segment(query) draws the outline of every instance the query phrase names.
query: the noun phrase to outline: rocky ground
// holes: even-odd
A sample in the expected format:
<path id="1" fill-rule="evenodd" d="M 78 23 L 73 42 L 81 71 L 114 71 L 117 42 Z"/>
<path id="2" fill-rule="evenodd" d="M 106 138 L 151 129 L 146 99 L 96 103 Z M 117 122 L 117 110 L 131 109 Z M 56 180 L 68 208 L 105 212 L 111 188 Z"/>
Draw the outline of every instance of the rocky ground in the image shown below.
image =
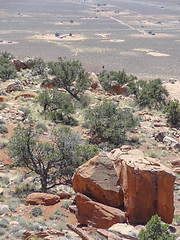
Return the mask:
<path id="1" fill-rule="evenodd" d="M 0 100 L 2 104 L 6 104 L 5 108 L 1 107 L 0 114 L 0 120 L 5 121 L 4 125 L 8 128 L 8 133 L 0 134 L 0 233 L 1 239 L 55 239 L 137 239 L 137 234 L 143 226 L 137 225 L 137 226 L 126 223 L 122 223 L 117 226 L 111 227 L 111 231 L 95 228 L 92 226 L 84 226 L 80 225 L 74 214 L 76 208 L 74 204 L 75 193 L 72 187 L 60 186 L 54 189 L 51 193 L 57 193 L 53 196 L 58 196 L 58 201 L 55 203 L 51 196 L 46 196 L 48 200 L 52 202 L 51 205 L 42 202 L 41 196 L 32 196 L 36 204 L 28 203 L 26 197 L 30 194 L 39 191 L 39 185 L 32 182 L 35 177 L 34 173 L 29 173 L 27 169 L 13 168 L 8 167 L 13 162 L 8 156 L 6 147 L 8 140 L 13 134 L 14 127 L 20 122 L 25 121 L 25 117 L 21 108 L 24 107 L 31 109 L 31 117 L 37 121 L 45 123 L 48 127 L 48 131 L 42 135 L 42 139 L 46 139 L 54 125 L 48 120 L 42 119 L 40 113 L 41 108 L 37 103 L 35 97 L 42 91 L 41 86 L 42 78 L 32 76 L 30 70 L 24 70 L 19 73 L 19 78 L 16 80 L 10 80 L 0 85 L 1 91 Z M 128 133 L 128 137 L 139 139 L 139 143 L 132 148 L 138 149 L 147 157 L 153 158 L 173 171 L 176 177 L 174 191 L 174 205 L 175 209 L 173 222 L 171 226 L 171 230 L 176 236 L 180 235 L 180 203 L 180 179 L 179 174 L 180 170 L 179 165 L 180 160 L 179 156 L 180 146 L 180 130 L 171 127 L 167 125 L 165 115 L 155 110 L 139 110 L 134 104 L 134 96 L 114 95 L 107 93 L 96 83 L 85 93 L 92 98 L 92 107 L 103 100 L 105 98 L 120 104 L 120 107 L 128 107 L 133 109 L 135 114 L 140 121 L 140 126 L 135 129 L 135 131 Z M 170 97 L 175 97 L 180 100 L 180 95 L 178 91 L 179 82 L 165 84 L 170 93 Z M 73 129 L 79 132 L 84 138 L 88 137 L 88 130 L 84 128 L 80 125 Z M 80 111 L 76 116 L 81 124 L 84 121 Z M 42 208 L 42 213 L 36 209 L 36 215 L 32 210 L 36 207 Z M 92 77 L 97 80 L 93 74 Z"/>

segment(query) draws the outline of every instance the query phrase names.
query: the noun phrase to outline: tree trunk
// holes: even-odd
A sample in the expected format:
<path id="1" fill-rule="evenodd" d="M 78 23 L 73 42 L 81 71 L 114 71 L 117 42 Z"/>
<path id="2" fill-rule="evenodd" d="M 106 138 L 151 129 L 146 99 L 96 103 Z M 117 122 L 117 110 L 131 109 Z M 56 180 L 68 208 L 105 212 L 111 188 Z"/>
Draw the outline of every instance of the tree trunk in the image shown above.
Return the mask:
<path id="1" fill-rule="evenodd" d="M 42 192 L 45 193 L 47 189 L 47 181 L 45 177 L 44 176 L 41 178 L 41 182 Z"/>

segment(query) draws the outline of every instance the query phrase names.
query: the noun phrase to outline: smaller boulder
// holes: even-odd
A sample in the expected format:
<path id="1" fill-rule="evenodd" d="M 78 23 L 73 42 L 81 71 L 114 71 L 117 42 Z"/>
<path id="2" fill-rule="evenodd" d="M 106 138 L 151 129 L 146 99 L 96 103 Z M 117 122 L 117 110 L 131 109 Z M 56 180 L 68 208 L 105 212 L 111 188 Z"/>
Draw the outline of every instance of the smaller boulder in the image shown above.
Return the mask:
<path id="1" fill-rule="evenodd" d="M 82 224 L 95 227 L 95 228 L 99 228 L 106 229 L 112 226 L 113 224 L 126 222 L 127 219 L 124 212 L 117 208 L 115 208 L 96 202 L 92 200 L 88 197 L 80 193 L 77 193 L 75 199 L 77 207 L 76 217 L 78 220 L 80 224 Z"/>
<path id="2" fill-rule="evenodd" d="M 8 102 L 9 101 L 8 97 L 4 96 L 5 95 L 0 95 L 0 102 Z"/>
<path id="3" fill-rule="evenodd" d="M 15 99 L 16 100 L 20 97 L 29 98 L 33 98 L 38 97 L 38 94 L 37 94 L 33 92 L 25 92 L 27 93 L 23 93 L 16 96 Z"/>
<path id="4" fill-rule="evenodd" d="M 31 193 L 33 194 L 29 194 L 26 199 L 26 202 L 32 205 L 39 205 L 39 204 L 48 206 L 49 205 L 53 205 L 59 202 L 60 201 L 60 197 L 52 194 L 42 193 Z"/>
<path id="5" fill-rule="evenodd" d="M 2 215 L 8 212 L 10 212 L 9 206 L 7 205 L 0 205 L 0 215 Z"/>
<path id="6" fill-rule="evenodd" d="M 24 91 L 25 90 L 23 85 L 22 85 L 21 81 L 17 80 L 15 81 L 13 81 L 9 84 L 7 86 L 5 90 L 7 92 L 20 91 Z"/>

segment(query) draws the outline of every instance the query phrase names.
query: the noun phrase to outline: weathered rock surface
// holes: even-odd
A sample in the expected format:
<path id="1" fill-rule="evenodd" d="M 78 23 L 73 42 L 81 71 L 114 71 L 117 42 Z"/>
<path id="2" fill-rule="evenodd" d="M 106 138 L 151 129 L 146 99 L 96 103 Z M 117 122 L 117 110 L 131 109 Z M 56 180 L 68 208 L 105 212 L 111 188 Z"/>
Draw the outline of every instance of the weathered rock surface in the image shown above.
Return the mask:
<path id="1" fill-rule="evenodd" d="M 13 81 L 9 84 L 7 86 L 5 90 L 6 92 L 19 91 L 24 91 L 25 90 L 23 85 L 22 85 L 21 81 L 17 80 L 15 81 Z"/>
<path id="2" fill-rule="evenodd" d="M 114 168 L 114 166 L 109 157 L 103 152 L 101 152 L 101 153 L 84 164 L 78 168 L 76 170 L 73 177 L 72 181 L 75 192 L 79 192 L 84 194 L 92 198 L 94 198 L 101 203 L 105 204 L 110 206 L 117 207 L 123 204 L 123 194 L 122 189 L 119 183 L 118 184 L 118 179 L 117 174 Z"/>
<path id="3" fill-rule="evenodd" d="M 92 72 L 89 77 L 89 79 L 92 81 L 89 81 L 90 87 L 94 90 L 99 91 L 103 91 L 104 93 L 104 90 L 100 83 L 100 82 L 97 76 L 94 72 Z"/>
<path id="4" fill-rule="evenodd" d="M 59 202 L 60 201 L 60 197 L 52 194 L 42 193 L 31 193 L 33 194 L 29 194 L 26 199 L 26 202 L 32 205 L 39 205 L 39 204 L 48 206 L 49 205 L 53 205 Z"/>
<path id="5" fill-rule="evenodd" d="M 0 215 L 4 214 L 8 212 L 10 212 L 9 206 L 7 205 L 5 205 L 1 204 L 0 207 Z"/>
<path id="6" fill-rule="evenodd" d="M 120 84 L 115 81 L 114 80 L 111 84 L 112 88 L 111 87 L 110 92 L 116 93 L 117 95 L 121 95 L 122 94 L 126 96 L 128 95 L 128 90 L 129 88 L 126 84 L 122 86 L 118 85 Z"/>
<path id="7" fill-rule="evenodd" d="M 34 98 L 38 96 L 39 95 L 33 92 L 25 92 L 27 93 L 23 93 L 16 96 L 15 99 L 16 101 L 19 97 L 30 98 Z"/>
<path id="8" fill-rule="evenodd" d="M 116 223 L 122 223 L 126 221 L 125 213 L 119 209 L 107 206 L 103 204 L 93 201 L 88 197 L 80 193 L 77 193 L 75 199 L 77 205 L 77 209 L 76 216 L 78 220 L 81 224 L 84 224 L 89 226 L 93 226 L 93 227 L 106 229 Z"/>
<path id="9" fill-rule="evenodd" d="M 115 168 L 118 174 L 120 183 L 122 187 L 124 194 L 124 204 L 128 217 L 130 223 L 134 223 L 138 224 L 147 223 L 154 214 L 158 213 L 162 220 L 167 223 L 171 223 L 173 218 L 174 209 L 173 200 L 173 192 L 175 177 L 174 173 L 167 167 L 161 164 L 157 161 L 152 158 L 145 158 L 139 150 L 130 150 L 127 155 L 121 154 L 116 154 L 116 150 L 111 155 L 111 158 L 113 154 L 117 157 L 114 157 Z"/>
<path id="10" fill-rule="evenodd" d="M 0 102 L 8 102 L 9 101 L 8 97 L 4 96 L 5 95 L 0 95 Z"/>

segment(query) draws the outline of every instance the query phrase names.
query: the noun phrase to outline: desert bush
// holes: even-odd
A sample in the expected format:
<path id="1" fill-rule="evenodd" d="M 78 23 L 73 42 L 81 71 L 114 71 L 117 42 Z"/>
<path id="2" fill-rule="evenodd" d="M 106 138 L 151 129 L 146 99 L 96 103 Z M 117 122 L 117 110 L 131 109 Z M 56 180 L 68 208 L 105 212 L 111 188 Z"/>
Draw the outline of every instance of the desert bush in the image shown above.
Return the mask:
<path id="1" fill-rule="evenodd" d="M 0 124 L 5 124 L 5 120 L 4 122 L 1 118 L 0 120 Z"/>
<path id="2" fill-rule="evenodd" d="M 134 81 L 134 80 L 138 78 L 137 77 L 132 75 L 128 76 L 124 71 L 125 70 L 121 71 L 117 71 L 119 72 L 113 71 L 108 72 L 104 70 L 99 74 L 99 80 L 103 88 L 107 91 L 109 91 L 112 87 L 112 82 L 116 82 L 121 86 L 129 82 Z"/>
<path id="3" fill-rule="evenodd" d="M 8 107 L 8 104 L 3 102 L 0 102 L 0 110 L 2 110 L 7 107 Z"/>
<path id="4" fill-rule="evenodd" d="M 57 229 L 60 231 L 64 230 L 68 230 L 68 226 L 67 228 L 65 221 L 60 221 L 62 222 L 57 223 L 55 227 Z"/>
<path id="5" fill-rule="evenodd" d="M 26 107 L 22 107 L 18 109 L 23 112 L 24 112 L 24 118 L 26 119 L 31 112 L 32 111 L 28 108 Z"/>
<path id="6" fill-rule="evenodd" d="M 109 102 L 107 102 L 102 105 L 98 106 L 97 106 L 92 109 L 87 109 L 85 113 L 85 118 L 86 124 L 85 124 L 90 130 L 91 134 L 93 138 L 95 137 L 101 140 L 99 141 L 102 142 L 106 142 L 111 143 L 112 147 L 119 146 L 125 141 L 126 137 L 126 132 L 131 130 L 135 128 L 138 124 L 136 119 L 133 116 L 130 110 L 128 109 L 120 109 L 116 104 Z"/>
<path id="7" fill-rule="evenodd" d="M 54 129 L 51 133 L 50 142 L 43 142 L 39 141 L 39 135 L 35 129 L 31 121 L 27 126 L 23 127 L 19 125 L 14 129 L 14 135 L 10 139 L 8 145 L 8 149 L 9 154 L 14 160 L 14 166 L 26 167 L 30 170 L 39 176 L 36 177 L 40 179 L 42 191 L 45 192 L 49 189 L 58 185 L 71 182 L 71 179 L 75 169 L 83 163 L 85 154 L 84 151 L 81 151 L 83 142 L 79 135 L 75 132 L 71 132 L 70 128 L 65 128 Z"/>
<path id="8" fill-rule="evenodd" d="M 15 66 L 11 60 L 14 58 L 10 53 L 5 52 L 1 52 L 0 55 L 0 78 L 4 81 L 8 80 L 9 79 L 13 79 L 17 77 L 17 72 L 15 68 Z"/>
<path id="9" fill-rule="evenodd" d="M 9 227 L 9 222 L 6 218 L 2 218 L 4 219 L 0 220 L 0 227 L 7 228 Z"/>
<path id="10" fill-rule="evenodd" d="M 9 177 L 1 177 L 0 180 L 0 186 L 3 187 L 7 187 L 7 186 L 9 183 Z"/>
<path id="11" fill-rule="evenodd" d="M 49 73 L 54 76 L 54 79 L 52 80 L 52 84 L 56 87 L 64 88 L 71 96 L 77 100 L 81 100 L 80 99 L 78 95 L 80 93 L 88 87 L 87 82 L 89 81 L 88 77 L 89 75 L 82 66 L 81 62 L 77 60 L 69 61 L 60 57 L 58 62 L 52 62 L 48 63 L 48 66 L 50 70 Z M 76 84 L 73 83 L 77 82 L 76 83 Z"/>
<path id="12" fill-rule="evenodd" d="M 8 129 L 5 125 L 1 124 L 0 125 L 0 134 L 3 134 L 8 133 Z"/>
<path id="13" fill-rule="evenodd" d="M 74 119 L 72 115 L 75 111 L 75 110 L 74 106 L 72 102 L 72 98 L 69 94 L 56 91 L 57 90 L 51 91 L 44 90 L 40 95 L 39 94 L 38 101 L 43 108 L 44 113 L 46 111 L 52 120 L 57 123 L 63 123 L 69 125 L 78 125 L 78 121 L 75 119 Z"/>
<path id="14" fill-rule="evenodd" d="M 149 239 L 156 240 L 172 240 L 175 238 L 169 234 L 168 229 L 168 224 L 161 224 L 161 219 L 157 214 L 153 216 L 152 216 L 151 220 L 146 224 L 146 230 L 144 230 L 142 229 L 138 235 L 139 239 L 142 240 L 151 240 Z"/>
<path id="15" fill-rule="evenodd" d="M 33 64 L 33 66 L 31 70 L 32 70 L 32 75 L 34 76 L 41 75 L 43 77 L 47 77 L 47 71 L 48 73 L 47 66 L 47 65 L 42 58 L 36 58 L 32 60 Z"/>
<path id="16" fill-rule="evenodd" d="M 2 236 L 6 234 L 6 230 L 2 228 L 0 228 L 0 236 Z"/>
<path id="17" fill-rule="evenodd" d="M 1 149 L 5 148 L 8 144 L 8 140 L 1 137 L 0 138 L 0 149 Z"/>
<path id="18" fill-rule="evenodd" d="M 41 208 L 36 206 L 33 208 L 32 209 L 30 213 L 32 214 L 32 215 L 36 217 L 39 216 L 43 215 L 43 212 Z"/>
<path id="19" fill-rule="evenodd" d="M 166 99 L 169 94 L 167 90 L 162 86 L 162 83 L 160 79 L 157 79 L 150 81 L 143 86 L 137 98 L 137 102 L 140 107 L 145 107 L 152 108 L 161 109 L 166 105 L 167 101 L 167 99 Z"/>
<path id="20" fill-rule="evenodd" d="M 68 200 L 64 200 L 63 205 L 62 203 L 61 207 L 67 210 L 69 207 L 69 205 L 72 203 Z"/>
<path id="21" fill-rule="evenodd" d="M 12 197 L 12 198 L 6 201 L 5 204 L 7 204 L 12 212 L 13 211 L 14 211 L 16 207 L 18 207 L 20 204 L 21 203 L 19 199 L 15 197 Z"/>
<path id="22" fill-rule="evenodd" d="M 40 130 L 42 132 L 47 132 L 48 130 L 47 126 L 43 123 L 38 123 L 35 128 L 38 130 Z"/>
<path id="23" fill-rule="evenodd" d="M 177 127 L 179 127 L 180 125 L 180 105 L 178 100 L 173 100 L 175 101 L 169 101 L 168 105 L 164 108 L 163 113 L 165 113 L 167 118 L 167 122 L 168 122 L 176 126 Z"/>

